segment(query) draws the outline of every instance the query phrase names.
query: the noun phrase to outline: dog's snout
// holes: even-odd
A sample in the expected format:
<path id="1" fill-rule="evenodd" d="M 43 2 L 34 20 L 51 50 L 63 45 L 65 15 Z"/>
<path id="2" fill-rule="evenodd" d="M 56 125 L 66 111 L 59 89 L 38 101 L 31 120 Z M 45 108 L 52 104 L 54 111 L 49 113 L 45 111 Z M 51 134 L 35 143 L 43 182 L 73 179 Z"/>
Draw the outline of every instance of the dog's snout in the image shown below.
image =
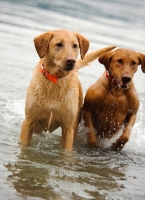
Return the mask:
<path id="1" fill-rule="evenodd" d="M 68 58 L 66 61 L 67 64 L 70 65 L 74 65 L 75 63 L 75 59 L 71 58 Z"/>
<path id="2" fill-rule="evenodd" d="M 72 70 L 74 67 L 76 60 L 74 58 L 70 57 L 69 56 L 66 60 L 66 65 L 64 69 L 70 71 L 68 70 Z"/>
<path id="3" fill-rule="evenodd" d="M 131 81 L 131 77 L 127 76 L 123 76 L 122 78 L 122 82 L 125 83 L 129 83 Z"/>

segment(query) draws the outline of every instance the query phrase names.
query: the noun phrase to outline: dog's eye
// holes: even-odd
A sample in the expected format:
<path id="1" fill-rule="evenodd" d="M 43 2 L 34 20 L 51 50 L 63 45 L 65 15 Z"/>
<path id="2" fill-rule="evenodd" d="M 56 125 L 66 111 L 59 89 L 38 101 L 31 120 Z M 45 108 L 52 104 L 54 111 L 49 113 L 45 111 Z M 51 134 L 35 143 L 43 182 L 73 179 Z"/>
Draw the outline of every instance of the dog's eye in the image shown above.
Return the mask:
<path id="1" fill-rule="evenodd" d="M 132 60 L 131 65 L 136 65 L 136 63 L 137 62 L 133 61 Z"/>
<path id="2" fill-rule="evenodd" d="M 117 61 L 120 65 L 121 63 L 122 65 L 123 61 L 122 59 L 118 59 Z"/>
<path id="3" fill-rule="evenodd" d="M 76 48 L 77 48 L 77 44 L 73 44 L 73 47 Z"/>
<path id="4" fill-rule="evenodd" d="M 58 47 L 62 47 L 64 45 L 61 43 L 57 43 L 56 46 Z"/>

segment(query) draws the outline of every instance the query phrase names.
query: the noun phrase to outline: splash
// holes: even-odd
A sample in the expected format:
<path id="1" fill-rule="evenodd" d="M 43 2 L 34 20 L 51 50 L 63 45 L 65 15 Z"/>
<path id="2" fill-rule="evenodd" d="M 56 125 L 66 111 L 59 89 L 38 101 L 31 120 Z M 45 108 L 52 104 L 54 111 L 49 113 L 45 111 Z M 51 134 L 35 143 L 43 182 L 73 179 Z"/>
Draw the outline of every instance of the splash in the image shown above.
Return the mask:
<path id="1" fill-rule="evenodd" d="M 122 151 L 131 152 L 137 154 L 145 155 L 145 131 L 143 119 L 142 106 L 140 106 L 139 114 L 137 118 L 136 122 L 131 132 L 130 138 L 128 142 L 125 146 Z M 7 123 L 12 123 L 17 122 L 21 123 L 24 118 L 24 109 L 25 103 L 23 99 L 19 99 L 21 100 L 8 101 L 5 106 L 2 107 L 3 111 L 2 113 L 3 115 L 4 120 L 5 119 Z M 86 145 L 87 148 L 87 135 L 86 137 L 87 130 L 84 124 L 83 119 L 80 124 L 79 124 L 77 137 L 76 139 L 76 143 L 82 145 Z M 110 148 L 111 144 L 120 136 L 123 130 L 123 127 L 116 135 L 109 140 L 108 139 L 100 140 L 99 143 L 99 147 L 108 148 Z M 47 136 L 46 139 L 50 138 L 49 137 L 49 135 L 47 132 Z M 56 134 L 57 135 L 58 135 L 57 131 Z M 54 134 L 55 136 L 55 131 Z"/>
<path id="2" fill-rule="evenodd" d="M 4 116 L 5 120 L 10 121 L 17 119 L 23 119 L 24 117 L 24 100 L 21 99 L 21 100 L 8 101 L 5 106 L 4 108 L 3 106 L 4 112 Z"/>
<path id="3" fill-rule="evenodd" d="M 139 117 L 137 122 L 136 120 L 136 122 L 133 128 L 132 127 L 130 138 L 128 142 L 124 147 L 122 151 L 129 152 L 142 155 L 145 155 L 145 130 L 143 126 L 142 117 L 140 120 Z M 77 145 L 78 143 L 80 144 L 87 145 L 87 128 L 85 126 L 83 121 L 79 124 L 78 133 L 76 141 Z M 99 140 L 99 147 L 106 149 L 110 148 L 112 143 L 116 141 L 118 137 L 122 134 L 123 128 L 124 127 L 122 127 L 119 132 L 110 139 L 107 139 Z"/>

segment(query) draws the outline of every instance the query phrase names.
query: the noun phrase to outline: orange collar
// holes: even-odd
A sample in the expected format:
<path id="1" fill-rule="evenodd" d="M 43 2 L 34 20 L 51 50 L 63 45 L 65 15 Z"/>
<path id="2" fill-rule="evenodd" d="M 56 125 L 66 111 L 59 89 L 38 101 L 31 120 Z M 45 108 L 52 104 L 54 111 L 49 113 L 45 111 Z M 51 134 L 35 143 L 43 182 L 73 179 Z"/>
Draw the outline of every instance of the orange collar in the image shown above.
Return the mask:
<path id="1" fill-rule="evenodd" d="M 115 79 L 115 78 L 111 76 L 111 75 L 107 70 L 106 72 L 106 78 L 108 78 L 108 79 L 112 85 L 113 85 L 117 86 L 118 84 L 118 83 Z"/>
<path id="2" fill-rule="evenodd" d="M 53 82 L 54 83 L 56 83 L 58 78 L 58 76 L 56 75 L 53 76 L 49 74 L 47 70 L 43 68 L 45 67 L 43 66 L 45 65 L 41 64 L 40 72 L 44 75 L 45 78 Z"/>

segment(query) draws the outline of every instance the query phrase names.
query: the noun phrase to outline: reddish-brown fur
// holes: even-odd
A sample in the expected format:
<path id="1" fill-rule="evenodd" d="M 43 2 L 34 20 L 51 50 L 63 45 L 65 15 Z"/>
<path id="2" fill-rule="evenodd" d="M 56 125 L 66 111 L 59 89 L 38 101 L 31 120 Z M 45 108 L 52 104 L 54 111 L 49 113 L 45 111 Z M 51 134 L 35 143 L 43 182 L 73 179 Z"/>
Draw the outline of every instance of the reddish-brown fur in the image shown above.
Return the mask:
<path id="1" fill-rule="evenodd" d="M 124 125 L 123 133 L 121 135 L 111 146 L 113 150 L 121 150 L 129 139 L 131 131 L 136 119 L 136 115 L 138 110 L 139 105 L 139 101 L 137 93 L 132 80 L 135 72 L 137 71 L 138 65 L 142 64 L 141 65 L 142 71 L 145 72 L 145 55 L 131 50 L 125 49 L 116 49 L 118 50 L 108 52 L 101 55 L 98 59 L 101 64 L 103 64 L 108 72 L 106 77 L 106 72 L 87 90 L 84 102 L 83 109 L 83 118 L 85 122 L 85 126 L 88 127 L 87 139 L 89 145 L 97 146 L 98 138 L 110 138 L 119 131 L 122 125 Z"/>

